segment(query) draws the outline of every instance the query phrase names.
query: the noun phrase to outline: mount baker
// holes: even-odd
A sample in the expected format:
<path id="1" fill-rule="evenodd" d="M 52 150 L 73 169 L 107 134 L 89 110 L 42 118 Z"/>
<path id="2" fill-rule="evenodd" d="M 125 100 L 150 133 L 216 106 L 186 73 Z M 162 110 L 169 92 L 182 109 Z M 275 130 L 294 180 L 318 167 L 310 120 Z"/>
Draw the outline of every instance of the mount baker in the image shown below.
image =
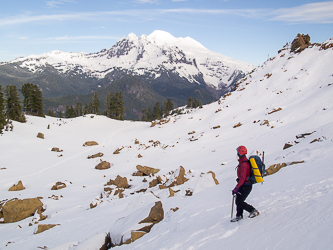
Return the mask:
<path id="1" fill-rule="evenodd" d="M 0 84 L 4 86 L 10 84 L 20 87 L 23 83 L 30 82 L 39 86 L 43 91 L 44 98 L 56 98 L 72 95 L 76 96 L 73 100 L 79 100 L 81 95 L 88 95 L 95 91 L 101 92 L 116 91 L 122 91 L 124 99 L 132 100 L 131 104 L 125 104 L 127 117 L 140 113 L 140 108 L 144 108 L 158 101 L 162 101 L 166 98 L 170 98 L 178 105 L 184 105 L 189 96 L 197 98 L 204 103 L 210 102 L 224 94 L 233 90 L 236 82 L 248 72 L 252 70 L 254 66 L 211 51 L 190 37 L 182 38 L 176 38 L 167 32 L 157 30 L 148 35 L 143 35 L 139 37 L 132 33 L 124 37 L 109 49 L 104 49 L 96 53 L 73 53 L 54 51 L 39 55 L 33 55 L 16 59 L 12 61 L 0 64 Z"/>

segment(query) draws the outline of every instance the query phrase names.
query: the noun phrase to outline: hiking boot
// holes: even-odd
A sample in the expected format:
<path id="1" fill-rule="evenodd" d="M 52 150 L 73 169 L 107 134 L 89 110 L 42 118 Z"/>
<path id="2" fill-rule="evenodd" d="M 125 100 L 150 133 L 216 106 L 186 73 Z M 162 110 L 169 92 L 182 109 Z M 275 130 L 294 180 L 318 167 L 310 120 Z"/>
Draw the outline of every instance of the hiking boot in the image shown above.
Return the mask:
<path id="1" fill-rule="evenodd" d="M 255 209 L 251 212 L 250 211 L 249 218 L 253 218 L 259 215 L 259 211 Z"/>
<path id="2" fill-rule="evenodd" d="M 244 218 L 242 217 L 244 216 L 237 216 L 230 221 L 232 222 L 236 222 Z"/>

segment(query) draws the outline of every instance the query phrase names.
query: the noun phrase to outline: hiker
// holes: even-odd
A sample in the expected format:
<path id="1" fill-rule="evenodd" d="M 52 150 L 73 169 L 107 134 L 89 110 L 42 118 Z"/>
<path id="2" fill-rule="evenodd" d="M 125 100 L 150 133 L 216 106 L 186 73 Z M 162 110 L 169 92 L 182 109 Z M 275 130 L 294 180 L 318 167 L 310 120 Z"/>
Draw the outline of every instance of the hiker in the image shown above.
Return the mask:
<path id="1" fill-rule="evenodd" d="M 249 217 L 252 218 L 260 214 L 252 205 L 245 202 L 246 199 L 250 193 L 252 189 L 252 184 L 248 180 L 251 174 L 251 167 L 249 161 L 246 156 L 247 150 L 245 146 L 240 146 L 237 148 L 237 152 L 239 164 L 237 167 L 237 183 L 236 187 L 232 191 L 232 195 L 236 195 L 236 203 L 237 209 L 236 207 L 237 212 L 235 218 L 230 221 L 232 222 L 236 222 L 243 219 L 243 211 L 245 210 L 249 213 Z"/>

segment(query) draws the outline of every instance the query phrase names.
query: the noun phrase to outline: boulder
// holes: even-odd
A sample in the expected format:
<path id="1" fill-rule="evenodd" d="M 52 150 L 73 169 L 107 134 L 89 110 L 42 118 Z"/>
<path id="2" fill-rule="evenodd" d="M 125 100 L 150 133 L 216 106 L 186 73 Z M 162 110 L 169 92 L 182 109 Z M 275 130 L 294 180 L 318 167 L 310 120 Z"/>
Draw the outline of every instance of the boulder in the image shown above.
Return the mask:
<path id="1" fill-rule="evenodd" d="M 114 185 L 118 187 L 116 188 L 129 188 L 129 185 L 126 177 L 122 177 L 118 175 L 117 176 L 115 180 L 109 180 L 111 181 L 107 182 L 107 185 Z"/>
<path id="2" fill-rule="evenodd" d="M 43 207 L 43 203 L 41 202 L 39 198 L 32 198 L 20 200 L 16 198 L 13 199 L 8 201 L 1 207 L 1 213 L 3 214 L 4 222 L 5 223 L 10 223 L 19 221 L 34 215 L 37 210 L 38 215 L 39 214 L 40 214 L 44 211 Z"/>
<path id="3" fill-rule="evenodd" d="M 56 184 L 52 186 L 51 190 L 58 190 L 66 187 L 66 184 L 61 182 L 56 182 Z"/>
<path id="4" fill-rule="evenodd" d="M 156 169 L 145 166 L 137 165 L 136 167 L 139 173 L 139 174 L 143 174 L 138 176 L 146 176 L 153 175 L 160 171 L 159 169 Z"/>
<path id="5" fill-rule="evenodd" d="M 158 176 L 158 177 L 154 179 L 150 182 L 149 183 L 149 188 L 151 188 L 157 186 L 157 185 L 162 183 L 162 180 L 160 176 Z"/>
<path id="6" fill-rule="evenodd" d="M 44 139 L 44 134 L 39 132 L 37 135 L 37 139 L 38 138 Z"/>
<path id="7" fill-rule="evenodd" d="M 60 224 L 39 224 L 37 229 L 35 233 L 33 234 L 38 234 L 45 231 L 50 229 Z"/>
<path id="8" fill-rule="evenodd" d="M 98 145 L 98 143 L 94 141 L 88 141 L 84 143 L 83 146 L 91 146 Z"/>
<path id="9" fill-rule="evenodd" d="M 21 179 L 16 185 L 14 184 L 10 189 L 9 187 L 9 191 L 18 191 L 26 189 L 25 188 L 23 185 Z"/>
<path id="10" fill-rule="evenodd" d="M 108 169 L 112 166 L 111 165 L 109 162 L 105 161 L 102 161 L 97 165 L 96 164 L 95 169 L 102 170 Z"/>

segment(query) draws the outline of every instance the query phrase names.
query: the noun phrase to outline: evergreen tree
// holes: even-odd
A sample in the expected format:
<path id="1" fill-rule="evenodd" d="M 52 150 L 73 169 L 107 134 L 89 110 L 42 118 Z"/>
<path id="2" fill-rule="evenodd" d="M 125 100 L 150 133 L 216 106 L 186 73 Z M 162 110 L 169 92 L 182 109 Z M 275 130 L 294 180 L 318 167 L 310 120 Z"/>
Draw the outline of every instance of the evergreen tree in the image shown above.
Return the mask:
<path id="1" fill-rule="evenodd" d="M 106 101 L 106 108 L 105 113 L 107 117 L 120 120 L 123 120 L 123 114 L 125 110 L 124 106 L 124 103 L 122 99 L 122 93 L 120 92 L 116 92 L 114 95 L 111 91 L 107 96 Z"/>
<path id="2" fill-rule="evenodd" d="M 25 122 L 26 120 L 24 114 L 21 113 L 21 108 L 20 101 L 16 86 L 12 85 L 7 85 L 5 91 L 6 103 L 6 112 L 9 119 L 14 120 L 20 122 Z"/>
<path id="3" fill-rule="evenodd" d="M 59 118 L 63 118 L 63 115 L 61 109 L 59 112 Z"/>
<path id="4" fill-rule="evenodd" d="M 96 114 L 100 114 L 100 110 L 101 106 L 100 102 L 99 102 L 97 93 L 95 92 L 92 98 L 92 113 Z"/>
<path id="5" fill-rule="evenodd" d="M 0 84 L 0 134 L 1 134 L 3 129 L 7 122 L 6 121 L 5 110 L 4 99 L 4 95 L 2 90 L 2 86 Z"/>
<path id="6" fill-rule="evenodd" d="M 161 117 L 161 112 L 160 103 L 158 102 L 156 102 L 153 110 L 153 120 L 160 119 Z"/>
<path id="7" fill-rule="evenodd" d="M 164 101 L 163 111 L 163 115 L 166 116 L 174 109 L 173 104 L 173 103 L 169 97 L 168 99 Z"/>
<path id="8" fill-rule="evenodd" d="M 185 107 L 190 108 L 196 108 L 200 106 L 201 108 L 202 106 L 201 100 L 200 102 L 199 100 L 195 98 L 189 97 L 188 99 L 187 106 Z"/>
<path id="9" fill-rule="evenodd" d="M 77 102 L 76 106 L 75 107 L 76 116 L 83 116 L 84 114 L 84 110 L 82 102 Z"/>
<path id="10" fill-rule="evenodd" d="M 43 109 L 42 96 L 42 92 L 38 87 L 37 85 L 34 85 L 30 83 L 27 83 L 23 84 L 20 90 L 23 96 L 23 111 L 27 113 L 28 114 L 33 115 L 44 116 Z"/>
<path id="11" fill-rule="evenodd" d="M 48 116 L 55 117 L 55 113 L 54 113 L 53 109 L 49 109 L 48 113 L 46 115 Z"/>

